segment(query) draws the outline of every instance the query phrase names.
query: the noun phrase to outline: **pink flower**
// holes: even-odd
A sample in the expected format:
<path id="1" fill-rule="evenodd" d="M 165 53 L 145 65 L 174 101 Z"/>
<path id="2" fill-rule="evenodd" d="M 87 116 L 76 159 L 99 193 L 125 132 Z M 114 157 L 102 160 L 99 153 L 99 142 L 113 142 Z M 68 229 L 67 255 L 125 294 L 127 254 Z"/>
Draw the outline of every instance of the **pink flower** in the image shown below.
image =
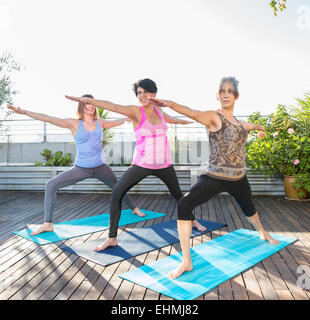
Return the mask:
<path id="1" fill-rule="evenodd" d="M 273 133 L 273 137 L 274 137 L 278 136 L 278 132 L 274 132 L 276 133 Z"/>
<path id="2" fill-rule="evenodd" d="M 295 159 L 293 163 L 295 164 L 293 165 L 297 165 L 301 162 L 300 161 L 299 159 Z"/>
<path id="3" fill-rule="evenodd" d="M 260 138 L 263 138 L 264 137 L 264 133 L 262 132 L 258 132 L 257 136 Z"/>
<path id="4" fill-rule="evenodd" d="M 291 134 L 292 133 L 294 133 L 294 129 L 292 128 L 290 128 L 286 131 Z"/>

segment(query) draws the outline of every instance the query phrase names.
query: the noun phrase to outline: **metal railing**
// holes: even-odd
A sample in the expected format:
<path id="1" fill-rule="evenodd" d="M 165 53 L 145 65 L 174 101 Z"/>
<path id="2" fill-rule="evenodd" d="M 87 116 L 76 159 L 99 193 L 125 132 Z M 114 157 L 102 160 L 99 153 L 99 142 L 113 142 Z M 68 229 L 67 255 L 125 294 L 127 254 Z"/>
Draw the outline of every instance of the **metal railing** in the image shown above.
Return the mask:
<path id="1" fill-rule="evenodd" d="M 47 142 L 75 142 L 69 129 L 60 128 L 49 123 L 31 119 L 17 119 L 15 120 L 4 120 L 0 122 L 0 143 Z M 202 141 L 207 140 L 206 130 L 204 126 L 198 123 L 194 123 L 186 125 L 179 125 L 169 124 L 169 138 L 177 140 L 191 140 L 193 139 Z M 131 123 L 126 123 L 121 126 L 109 129 L 113 136 L 113 141 L 124 141 L 124 136 L 126 137 L 126 141 L 134 141 L 134 135 Z M 247 121 L 248 116 L 240 115 L 242 116 L 237 116 L 237 119 Z M 179 119 L 185 119 L 185 117 L 180 116 Z M 108 120 L 116 120 L 112 118 Z"/>

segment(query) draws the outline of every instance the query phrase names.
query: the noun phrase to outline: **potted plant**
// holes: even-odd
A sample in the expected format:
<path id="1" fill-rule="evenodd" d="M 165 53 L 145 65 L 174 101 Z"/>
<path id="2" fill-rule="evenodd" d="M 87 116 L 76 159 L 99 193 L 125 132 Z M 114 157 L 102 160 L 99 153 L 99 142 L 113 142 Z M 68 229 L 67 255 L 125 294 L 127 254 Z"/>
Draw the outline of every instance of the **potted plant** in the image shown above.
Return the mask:
<path id="1" fill-rule="evenodd" d="M 310 94 L 306 93 L 303 99 L 296 99 L 298 105 L 289 107 L 279 105 L 274 113 L 264 117 L 258 112 L 254 113 L 249 117 L 248 121 L 254 123 L 261 124 L 266 128 L 267 132 L 252 132 L 249 141 L 246 146 L 247 152 L 247 163 L 252 169 L 264 172 L 265 174 L 274 175 L 281 174 L 284 178 L 284 188 L 288 199 L 302 199 L 309 198 L 310 186 Z"/>

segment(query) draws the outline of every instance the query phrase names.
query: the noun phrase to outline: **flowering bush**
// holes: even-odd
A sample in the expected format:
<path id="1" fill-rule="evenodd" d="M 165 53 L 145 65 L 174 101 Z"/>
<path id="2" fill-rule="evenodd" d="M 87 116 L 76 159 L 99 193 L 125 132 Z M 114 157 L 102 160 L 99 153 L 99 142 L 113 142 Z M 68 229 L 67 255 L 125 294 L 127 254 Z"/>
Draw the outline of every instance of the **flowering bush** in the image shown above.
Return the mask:
<path id="1" fill-rule="evenodd" d="M 254 113 L 249 117 L 248 122 L 262 124 L 268 132 L 263 134 L 255 132 L 251 132 L 249 141 L 246 146 L 247 150 L 247 164 L 252 168 L 263 172 L 270 175 L 277 174 L 295 176 L 296 180 L 296 186 L 304 188 L 310 192 L 310 94 L 305 94 L 304 99 L 297 99 L 297 106 L 288 107 L 281 105 L 277 107 L 276 112 L 264 117 L 258 112 Z"/>

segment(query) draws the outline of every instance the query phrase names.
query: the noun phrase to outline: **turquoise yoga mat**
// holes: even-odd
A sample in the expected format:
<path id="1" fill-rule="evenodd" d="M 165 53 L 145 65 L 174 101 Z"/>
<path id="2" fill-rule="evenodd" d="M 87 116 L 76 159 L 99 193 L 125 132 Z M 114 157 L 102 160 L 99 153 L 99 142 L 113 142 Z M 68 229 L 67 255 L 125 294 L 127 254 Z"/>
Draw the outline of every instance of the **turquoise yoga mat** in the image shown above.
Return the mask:
<path id="1" fill-rule="evenodd" d="M 109 224 L 110 214 L 108 213 L 99 215 L 93 216 L 54 224 L 54 232 L 48 232 L 33 236 L 30 235 L 32 231 L 37 229 L 26 228 L 22 230 L 13 233 L 16 234 L 40 245 L 43 245 L 67 239 L 101 231 L 105 230 L 109 228 Z M 164 216 L 166 214 L 154 212 L 146 210 L 140 210 L 146 214 L 146 216 L 142 217 L 132 213 L 133 212 L 129 209 L 125 210 L 122 210 L 120 219 L 119 226 L 135 223 Z"/>
<path id="2" fill-rule="evenodd" d="M 296 238 L 289 238 L 270 234 L 281 243 L 277 245 L 273 245 L 264 240 L 260 239 L 257 231 L 239 229 L 225 235 L 191 248 L 191 253 L 194 269 L 173 280 L 169 279 L 167 275 L 171 271 L 177 268 L 181 261 L 182 254 L 180 253 L 163 258 L 152 263 L 119 275 L 120 277 L 175 299 L 180 300 L 192 300 L 200 296 L 215 287 L 249 268 L 285 247 L 297 240 Z"/>

